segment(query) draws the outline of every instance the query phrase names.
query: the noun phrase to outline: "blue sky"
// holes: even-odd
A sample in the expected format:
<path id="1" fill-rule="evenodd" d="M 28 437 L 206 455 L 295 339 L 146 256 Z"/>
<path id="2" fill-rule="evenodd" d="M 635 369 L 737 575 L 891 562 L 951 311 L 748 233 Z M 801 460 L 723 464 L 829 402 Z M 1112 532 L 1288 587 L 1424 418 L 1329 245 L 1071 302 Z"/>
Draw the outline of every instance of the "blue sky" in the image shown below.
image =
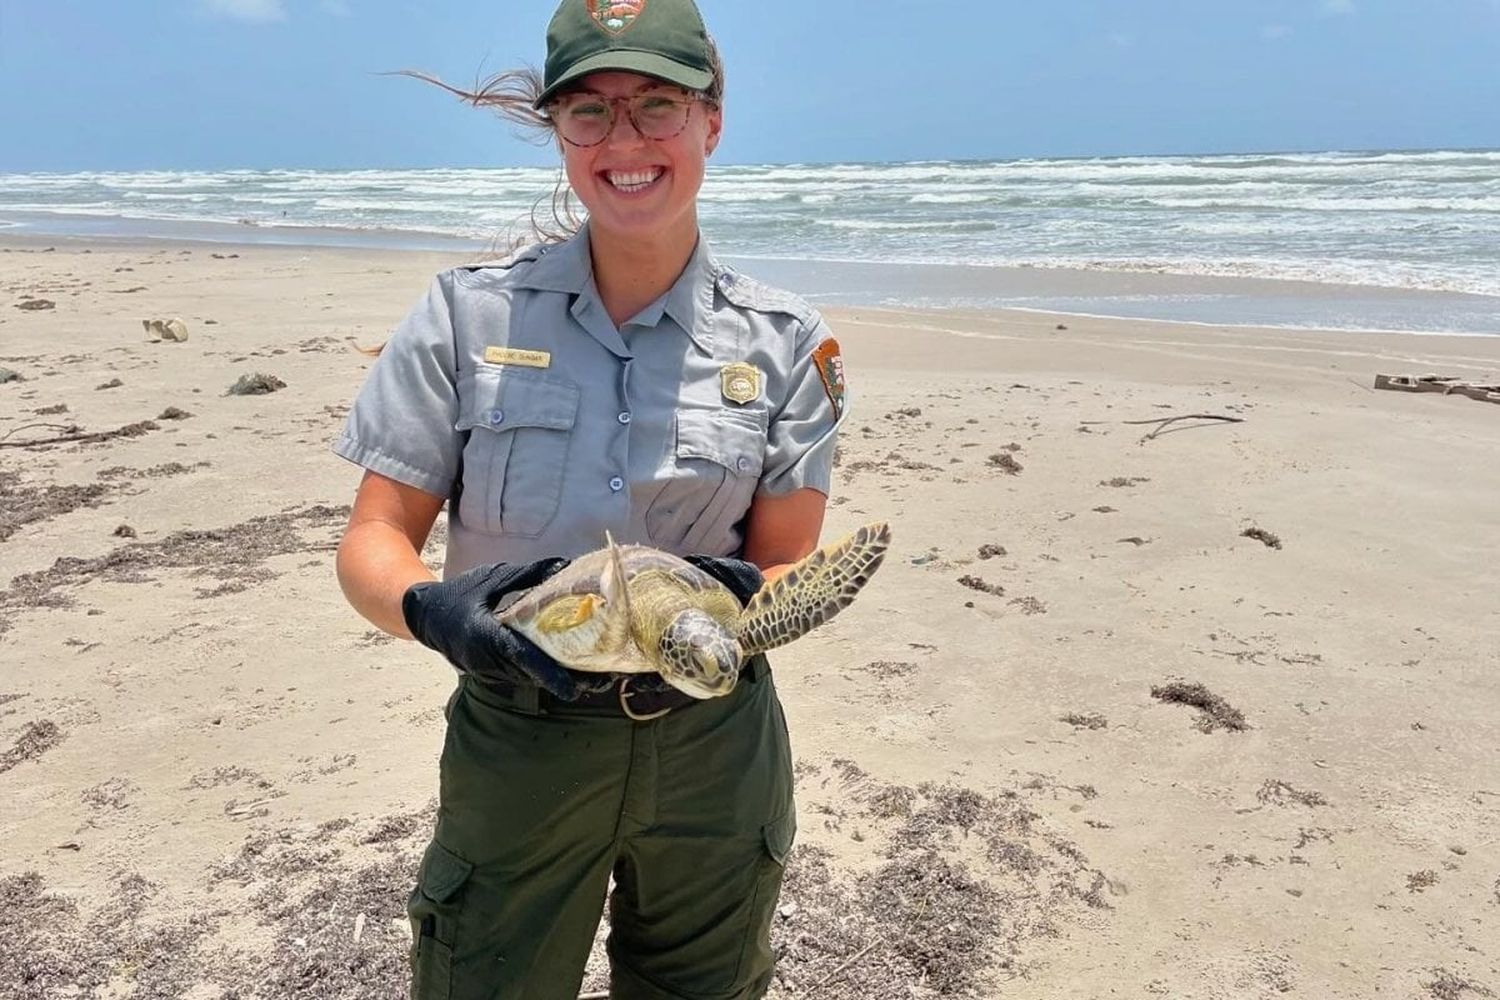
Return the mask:
<path id="1" fill-rule="evenodd" d="M 700 0 L 728 63 L 727 135 L 718 159 L 733 163 L 1005 157 L 1310 149 L 1497 147 L 1500 139 L 1500 0 L 1183 0 L 1003 2 L 976 0 L 758 0 Z M 328 168 L 546 164 L 552 154 L 514 139 L 507 126 L 416 81 L 375 75 L 382 70 L 416 67 L 458 82 L 525 62 L 539 63 L 553 0 L 428 0 L 0 0 L 0 171 L 115 169 Z"/>

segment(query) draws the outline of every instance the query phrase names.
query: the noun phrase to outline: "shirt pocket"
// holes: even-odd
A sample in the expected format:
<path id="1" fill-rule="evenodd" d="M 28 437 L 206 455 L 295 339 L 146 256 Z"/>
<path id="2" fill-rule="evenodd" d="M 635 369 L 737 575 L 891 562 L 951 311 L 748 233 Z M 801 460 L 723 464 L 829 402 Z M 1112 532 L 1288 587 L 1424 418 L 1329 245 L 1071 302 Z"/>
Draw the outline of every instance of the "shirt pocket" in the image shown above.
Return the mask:
<path id="1" fill-rule="evenodd" d="M 468 391 L 461 396 L 457 430 L 469 433 L 463 451 L 462 487 L 458 515 L 465 525 L 483 533 L 537 538 L 555 518 L 561 497 L 568 452 L 580 398 L 579 385 L 567 380 L 508 367 L 477 369 Z"/>
<path id="2" fill-rule="evenodd" d="M 767 441 L 766 416 L 763 411 L 684 409 L 676 412 L 675 444 L 663 473 L 665 484 L 646 512 L 646 527 L 654 545 L 679 552 L 705 552 L 748 512 L 764 463 Z"/>

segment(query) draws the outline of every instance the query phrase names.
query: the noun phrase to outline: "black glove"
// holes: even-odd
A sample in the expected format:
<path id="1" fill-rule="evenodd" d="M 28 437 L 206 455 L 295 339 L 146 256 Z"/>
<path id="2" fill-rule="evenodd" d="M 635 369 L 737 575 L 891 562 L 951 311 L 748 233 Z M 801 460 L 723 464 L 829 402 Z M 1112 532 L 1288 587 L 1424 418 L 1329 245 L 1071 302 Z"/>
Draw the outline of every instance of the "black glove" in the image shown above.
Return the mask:
<path id="1" fill-rule="evenodd" d="M 700 555 L 689 555 L 684 557 L 686 561 L 714 577 L 727 587 L 738 599 L 742 605 L 746 605 L 750 599 L 763 585 L 764 579 L 760 570 L 755 564 L 735 558 Z"/>
<path id="2" fill-rule="evenodd" d="M 525 564 L 499 563 L 475 568 L 451 580 L 412 584 L 402 597 L 402 610 L 405 623 L 417 641 L 445 656 L 457 669 L 483 678 L 530 681 L 561 700 L 573 701 L 579 694 L 578 684 L 568 671 L 520 633 L 501 624 L 493 613 L 503 595 L 536 586 L 568 564 L 565 559 L 549 559 Z"/>

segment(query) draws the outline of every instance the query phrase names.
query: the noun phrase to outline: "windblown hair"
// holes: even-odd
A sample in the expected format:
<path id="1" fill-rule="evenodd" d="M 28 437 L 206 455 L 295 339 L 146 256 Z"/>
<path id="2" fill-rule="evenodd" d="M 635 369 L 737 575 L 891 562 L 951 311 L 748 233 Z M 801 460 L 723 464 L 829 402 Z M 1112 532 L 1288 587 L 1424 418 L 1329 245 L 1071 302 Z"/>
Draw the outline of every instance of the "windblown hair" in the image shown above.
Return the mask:
<path id="1" fill-rule="evenodd" d="M 552 119 L 545 109 L 537 110 L 534 105 L 545 88 L 543 74 L 532 66 L 503 72 L 476 82 L 472 90 L 465 90 L 424 72 L 413 70 L 396 71 L 394 75 L 406 76 L 432 84 L 458 97 L 471 106 L 490 109 L 503 119 L 518 127 L 523 137 L 539 145 L 560 144 Z M 534 243 L 560 243 L 574 235 L 582 225 L 564 170 L 560 163 L 551 195 L 539 197 L 532 207 L 530 215 L 530 232 L 514 236 L 507 247 L 491 246 L 509 256 Z M 711 108 L 722 107 L 725 79 L 723 63 L 716 44 L 709 37 L 708 48 L 712 81 L 700 96 Z M 378 356 L 384 346 L 384 342 L 372 348 L 355 346 L 359 352 L 368 356 Z M 542 215 L 542 205 L 548 203 L 550 219 Z"/>
<path id="2" fill-rule="evenodd" d="M 544 89 L 543 74 L 532 66 L 503 72 L 476 82 L 472 91 L 459 88 L 429 74 L 413 70 L 402 70 L 397 73 L 435 85 L 474 107 L 491 109 L 502 119 L 518 127 L 523 136 L 539 145 L 561 143 L 547 109 L 537 110 L 534 105 Z M 514 239 L 508 249 L 512 253 L 531 242 L 555 243 L 564 241 L 575 233 L 582 224 L 563 170 L 560 164 L 552 193 L 537 200 L 531 210 L 531 233 Z M 715 108 L 722 106 L 725 78 L 723 63 L 716 44 L 709 37 L 708 50 L 712 80 L 700 95 L 709 106 Z M 548 203 L 550 218 L 543 218 L 541 210 L 544 202 Z"/>

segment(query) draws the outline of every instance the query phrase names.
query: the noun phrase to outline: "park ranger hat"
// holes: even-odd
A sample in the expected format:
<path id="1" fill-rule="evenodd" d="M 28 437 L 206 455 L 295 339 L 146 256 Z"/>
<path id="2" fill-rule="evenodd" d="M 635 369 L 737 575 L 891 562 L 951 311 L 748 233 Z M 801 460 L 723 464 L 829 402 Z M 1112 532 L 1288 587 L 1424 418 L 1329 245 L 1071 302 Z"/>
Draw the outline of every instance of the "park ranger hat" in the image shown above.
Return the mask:
<path id="1" fill-rule="evenodd" d="M 562 88 L 588 74 L 603 71 L 628 71 L 656 78 L 694 91 L 707 89 L 713 78 L 708 37 L 700 12 L 692 0 L 563 0 L 549 24 L 543 89 L 534 106 L 540 108 Z"/>

